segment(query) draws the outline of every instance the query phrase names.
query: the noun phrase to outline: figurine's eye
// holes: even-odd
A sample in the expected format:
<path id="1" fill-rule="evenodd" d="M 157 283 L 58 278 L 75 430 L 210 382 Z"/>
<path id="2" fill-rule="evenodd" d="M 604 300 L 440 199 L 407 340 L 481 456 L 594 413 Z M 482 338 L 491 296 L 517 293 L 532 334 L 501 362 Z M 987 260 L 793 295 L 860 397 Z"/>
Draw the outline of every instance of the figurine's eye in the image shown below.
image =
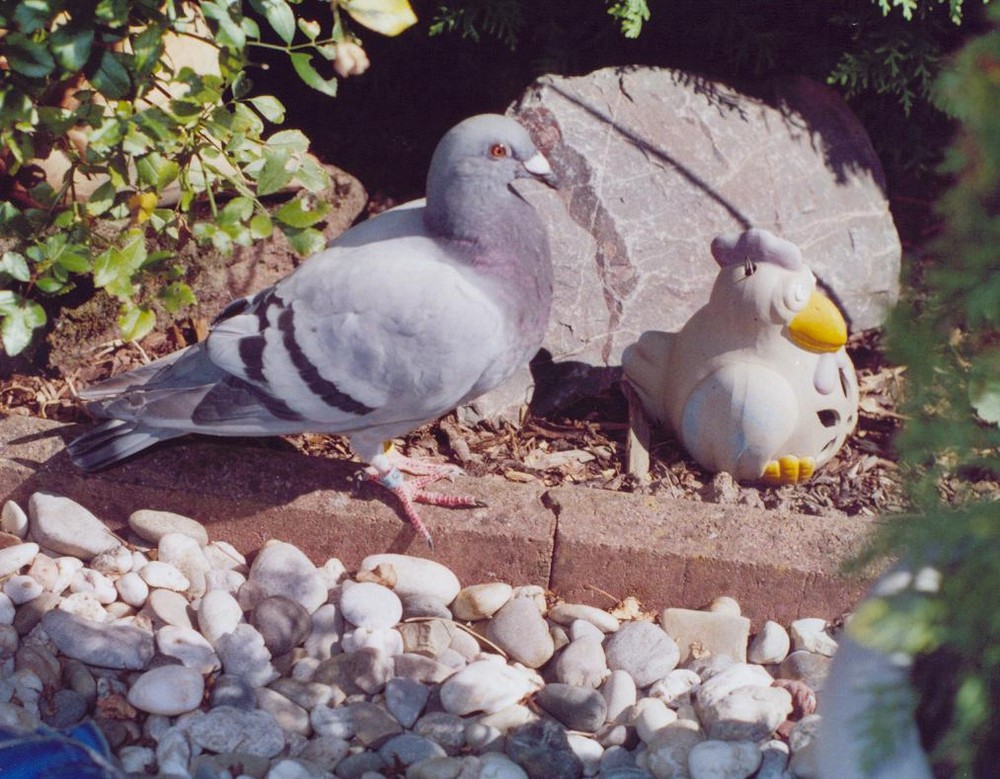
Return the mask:
<path id="1" fill-rule="evenodd" d="M 800 282 L 792 285 L 788 291 L 786 299 L 786 303 L 791 310 L 797 311 L 802 309 L 808 301 L 812 293 L 812 289 L 810 285 Z"/>
<path id="2" fill-rule="evenodd" d="M 499 159 L 508 157 L 510 154 L 508 147 L 504 144 L 500 143 L 495 143 L 490 148 L 489 153 L 492 158 Z"/>
<path id="3" fill-rule="evenodd" d="M 744 277 L 747 278 L 753 275 L 757 270 L 757 265 L 747 256 L 744 261 Z"/>

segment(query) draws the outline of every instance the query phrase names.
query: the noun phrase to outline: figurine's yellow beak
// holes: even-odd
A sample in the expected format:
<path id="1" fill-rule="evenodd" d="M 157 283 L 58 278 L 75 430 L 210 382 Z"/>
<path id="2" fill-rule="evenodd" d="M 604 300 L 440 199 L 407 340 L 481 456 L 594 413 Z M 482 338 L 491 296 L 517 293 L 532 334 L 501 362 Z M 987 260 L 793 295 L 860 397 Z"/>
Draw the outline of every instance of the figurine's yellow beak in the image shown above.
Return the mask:
<path id="1" fill-rule="evenodd" d="M 806 305 L 792 320 L 788 326 L 790 338 L 799 346 L 812 352 L 835 352 L 847 342 L 847 325 L 840 311 L 830 299 L 818 291 L 814 291 Z"/>

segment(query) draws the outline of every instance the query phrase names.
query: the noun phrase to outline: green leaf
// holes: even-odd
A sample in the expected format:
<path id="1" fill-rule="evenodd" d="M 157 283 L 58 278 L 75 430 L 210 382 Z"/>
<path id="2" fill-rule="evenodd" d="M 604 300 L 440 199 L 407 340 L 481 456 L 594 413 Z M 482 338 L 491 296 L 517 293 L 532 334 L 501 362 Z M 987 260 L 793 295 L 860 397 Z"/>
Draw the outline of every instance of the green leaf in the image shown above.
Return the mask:
<path id="1" fill-rule="evenodd" d="M 111 181 L 107 181 L 98 187 L 84 205 L 86 212 L 92 216 L 98 216 L 105 213 L 112 207 L 117 193 L 117 189 Z"/>
<path id="2" fill-rule="evenodd" d="M 322 166 L 313 156 L 304 156 L 298 169 L 295 173 L 295 180 L 305 188 L 308 192 L 316 193 L 328 188 L 331 184 L 329 173 Z"/>
<path id="3" fill-rule="evenodd" d="M 245 197 L 236 197 L 227 203 L 220 213 L 217 221 L 221 225 L 247 221 L 253 213 L 254 205 L 252 199 Z"/>
<path id="4" fill-rule="evenodd" d="M 22 0 L 15 4 L 13 17 L 19 30 L 26 35 L 31 35 L 48 24 L 52 15 L 53 9 L 50 0 Z"/>
<path id="5" fill-rule="evenodd" d="M 312 64 L 310 54 L 301 52 L 295 52 L 289 54 L 294 69 L 304 83 L 322 93 L 332 97 L 337 94 L 337 81 L 336 77 L 325 79 L 318 73 Z"/>
<path id="6" fill-rule="evenodd" d="M 146 306 L 127 306 L 125 311 L 118 317 L 118 324 L 124 341 L 137 341 L 152 331 L 156 323 L 155 313 Z"/>
<path id="7" fill-rule="evenodd" d="M 218 26 L 217 38 L 221 44 L 242 51 L 246 46 L 247 35 L 240 23 L 242 19 L 230 9 L 230 5 L 222 0 L 217 1 L 211 0 L 201 0 L 200 7 L 206 18 L 215 21 Z"/>
<path id="8" fill-rule="evenodd" d="M 195 303 L 196 299 L 194 292 L 189 285 L 180 281 L 169 284 L 160 290 L 159 297 L 166 310 L 171 313 L 175 313 L 181 309 Z"/>
<path id="9" fill-rule="evenodd" d="M 282 103 L 276 98 L 272 96 L 260 96 L 251 99 L 249 101 L 260 114 L 266 119 L 276 124 L 282 123 L 285 118 L 285 109 Z"/>
<path id="10" fill-rule="evenodd" d="M 291 8 L 285 0 L 264 0 L 263 4 L 265 15 L 270 25 L 286 44 L 290 44 L 294 38 L 296 27 L 295 16 Z"/>
<path id="11" fill-rule="evenodd" d="M 288 228 L 283 230 L 286 237 L 297 253 L 301 256 L 308 257 L 326 247 L 326 239 L 320 231 L 312 228 L 299 229 L 293 228 Z"/>
<path id="12" fill-rule="evenodd" d="M 303 208 L 303 198 L 294 198 L 286 203 L 274 213 L 274 218 L 286 225 L 297 229 L 311 227 L 321 221 L 330 209 L 330 203 L 319 201 L 314 209 Z"/>
<path id="13" fill-rule="evenodd" d="M 156 66 L 162 58 L 164 49 L 164 29 L 160 25 L 149 23 L 132 41 L 132 50 L 134 58 L 136 73 L 140 76 L 147 76 L 153 73 Z"/>
<path id="14" fill-rule="evenodd" d="M 98 69 L 90 78 L 91 83 L 102 94 L 106 97 L 114 99 L 124 98 L 128 95 L 132 87 L 131 78 L 128 71 L 121 61 L 118 53 L 108 50 L 102 55 Z"/>
<path id="15" fill-rule="evenodd" d="M 86 273 L 90 271 L 92 266 L 89 258 L 86 254 L 70 249 L 66 249 L 59 254 L 56 260 L 59 266 L 72 273 Z"/>
<path id="16" fill-rule="evenodd" d="M 268 156 L 265 160 L 262 168 L 257 178 L 257 194 L 262 197 L 282 190 L 292 180 L 293 174 L 286 170 L 288 155 L 279 151 Z"/>
<path id="17" fill-rule="evenodd" d="M 2 340 L 4 349 L 10 357 L 20 353 L 29 345 L 35 331 L 45 325 L 47 318 L 43 308 L 37 302 L 22 300 L 15 306 L 5 308 L 3 322 L 0 328 L 0 340 Z"/>
<path id="18" fill-rule="evenodd" d="M 19 306 L 22 300 L 21 296 L 11 290 L 0 289 L 0 315 L 6 316 Z"/>
<path id="19" fill-rule="evenodd" d="M 367 28 L 388 36 L 393 36 L 397 35 L 417 22 L 417 18 L 407 0 L 338 0 L 338 4 L 357 22 Z"/>
<path id="20" fill-rule="evenodd" d="M 251 234 L 254 239 L 265 239 L 271 237 L 273 230 L 273 223 L 270 216 L 266 213 L 258 213 L 250 220 L 249 225 Z"/>
<path id="21" fill-rule="evenodd" d="M 17 281 L 28 282 L 31 278 L 31 274 L 25 257 L 21 253 L 10 251 L 6 251 L 0 258 L 0 273 L 5 273 Z"/>
<path id="22" fill-rule="evenodd" d="M 321 31 L 321 25 L 317 22 L 313 20 L 308 20 L 301 18 L 297 18 L 297 26 L 310 41 L 315 41 Z"/>
<path id="23" fill-rule="evenodd" d="M 55 68 L 56 63 L 49 51 L 42 45 L 18 32 L 11 32 L 3 38 L 3 51 L 8 65 L 12 71 L 29 78 L 43 78 L 51 73 Z"/>
<path id="24" fill-rule="evenodd" d="M 94 39 L 94 28 L 85 26 L 66 24 L 55 29 L 50 38 L 50 48 L 57 64 L 65 71 L 73 73 L 82 69 L 90 57 Z"/>

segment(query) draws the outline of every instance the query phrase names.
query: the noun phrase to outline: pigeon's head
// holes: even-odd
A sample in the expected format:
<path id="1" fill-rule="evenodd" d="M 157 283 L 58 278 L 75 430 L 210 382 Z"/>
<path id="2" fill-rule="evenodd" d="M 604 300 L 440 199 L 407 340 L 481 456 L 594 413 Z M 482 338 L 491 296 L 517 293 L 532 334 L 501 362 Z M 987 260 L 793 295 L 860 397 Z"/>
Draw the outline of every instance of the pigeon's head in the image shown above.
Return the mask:
<path id="1" fill-rule="evenodd" d="M 535 146 L 527 132 L 520 124 L 509 118 L 494 114 L 483 114 L 468 118 L 449 130 L 438 144 L 431 161 L 427 184 L 427 198 L 430 203 L 454 186 L 474 181 L 479 188 L 488 188 L 490 184 L 507 187 L 517 178 L 535 178 L 554 186 L 555 178 L 548 162 Z"/>
<path id="2" fill-rule="evenodd" d="M 717 236 L 712 243 L 712 254 L 722 268 L 712 295 L 713 303 L 734 312 L 742 312 L 761 325 L 769 324 L 783 328 L 784 333 L 798 346 L 813 352 L 831 352 L 839 350 L 847 341 L 847 327 L 843 316 L 832 301 L 818 290 L 815 276 L 803 262 L 797 246 L 762 229 L 753 228 L 737 236 Z"/>

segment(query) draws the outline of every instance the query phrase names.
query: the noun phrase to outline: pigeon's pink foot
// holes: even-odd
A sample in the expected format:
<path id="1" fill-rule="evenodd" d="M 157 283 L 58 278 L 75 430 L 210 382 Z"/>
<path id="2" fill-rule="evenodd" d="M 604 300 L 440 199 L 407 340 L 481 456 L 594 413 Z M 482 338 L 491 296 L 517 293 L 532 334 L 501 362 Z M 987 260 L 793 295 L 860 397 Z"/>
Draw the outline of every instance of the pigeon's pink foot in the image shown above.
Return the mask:
<path id="1" fill-rule="evenodd" d="M 417 532 L 433 550 L 433 541 L 416 508 L 417 503 L 453 508 L 484 507 L 485 503 L 473 496 L 449 495 L 431 492 L 424 488 L 443 478 L 452 479 L 463 471 L 455 465 L 427 463 L 402 456 L 388 447 L 382 455 L 375 458 L 367 471 L 369 478 L 392 492 L 399 500 L 405 516 Z M 409 481 L 403 477 L 402 470 L 417 476 Z"/>

